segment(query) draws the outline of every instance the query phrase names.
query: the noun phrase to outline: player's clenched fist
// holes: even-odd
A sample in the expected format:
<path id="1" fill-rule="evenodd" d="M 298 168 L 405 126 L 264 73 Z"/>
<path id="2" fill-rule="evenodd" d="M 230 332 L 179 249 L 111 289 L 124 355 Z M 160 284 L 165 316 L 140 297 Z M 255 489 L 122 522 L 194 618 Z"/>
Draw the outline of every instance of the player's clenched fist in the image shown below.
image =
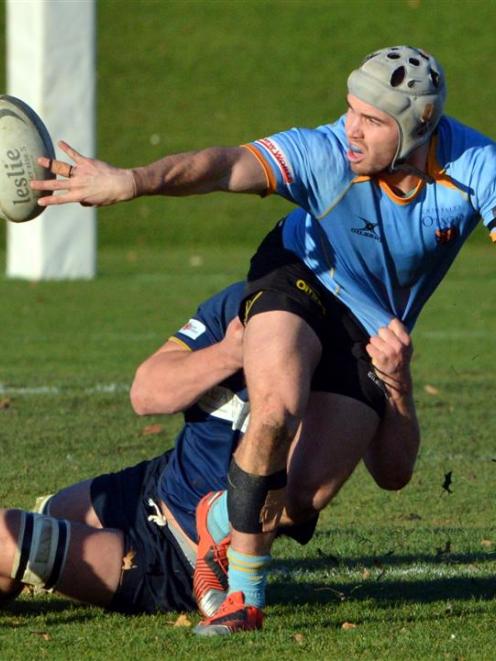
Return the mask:
<path id="1" fill-rule="evenodd" d="M 410 391 L 412 387 L 410 368 L 410 364 L 413 353 L 413 346 L 410 335 L 405 327 L 398 319 L 394 318 L 387 326 L 381 327 L 376 335 L 371 337 L 366 347 L 367 352 L 371 358 L 373 366 L 392 394 L 395 392 L 406 393 Z"/>

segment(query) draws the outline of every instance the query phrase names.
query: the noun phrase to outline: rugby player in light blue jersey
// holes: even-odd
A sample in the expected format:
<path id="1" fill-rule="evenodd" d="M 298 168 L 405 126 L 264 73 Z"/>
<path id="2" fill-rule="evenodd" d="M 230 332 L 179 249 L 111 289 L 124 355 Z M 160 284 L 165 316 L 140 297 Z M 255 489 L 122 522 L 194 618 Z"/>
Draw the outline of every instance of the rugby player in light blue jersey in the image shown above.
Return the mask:
<path id="1" fill-rule="evenodd" d="M 420 49 L 399 45 L 374 52 L 348 77 L 347 114 L 337 122 L 315 129 L 291 129 L 241 147 L 208 149 L 169 156 L 143 167 L 123 170 L 81 155 L 64 142 L 59 144 L 75 164 L 40 159 L 40 163 L 65 179 L 32 182 L 33 189 L 54 193 L 38 200 L 44 206 L 74 202 L 102 206 L 144 195 L 185 195 L 220 191 L 280 194 L 301 207 L 273 230 L 252 259 L 242 317 L 245 324 L 243 365 L 251 404 L 250 422 L 229 469 L 228 514 L 233 529 L 230 549 L 229 588 L 231 596 L 215 616 L 204 621 L 203 632 L 207 635 L 232 631 L 255 628 L 245 609 L 263 605 L 263 586 L 255 595 L 249 584 L 264 585 L 260 579 L 270 559 L 270 549 L 286 499 L 285 486 L 288 451 L 302 419 L 317 439 L 334 439 L 334 446 L 363 442 L 365 449 L 379 427 L 379 413 L 354 391 L 335 390 L 346 375 L 339 364 L 343 355 L 361 361 L 357 346 L 367 346 L 370 337 L 384 338 L 391 323 L 403 322 L 408 330 L 480 217 L 496 239 L 496 143 L 443 114 L 446 91 L 444 73 L 435 58 Z M 309 394 L 313 376 L 323 351 L 333 355 L 318 410 L 309 408 Z M 360 392 L 369 390 L 377 377 L 377 370 L 366 369 Z M 313 454 L 308 452 L 309 473 L 323 468 L 312 464 Z M 245 603 L 235 594 L 251 594 Z"/>

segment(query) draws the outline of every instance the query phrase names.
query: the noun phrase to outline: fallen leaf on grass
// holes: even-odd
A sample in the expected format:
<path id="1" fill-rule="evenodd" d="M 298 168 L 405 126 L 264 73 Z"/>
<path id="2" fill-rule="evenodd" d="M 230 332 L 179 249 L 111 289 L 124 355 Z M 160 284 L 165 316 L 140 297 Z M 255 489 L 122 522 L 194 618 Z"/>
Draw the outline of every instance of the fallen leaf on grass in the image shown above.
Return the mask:
<path id="1" fill-rule="evenodd" d="M 47 641 L 51 640 L 51 636 L 47 633 L 49 632 L 41 631 L 31 631 L 31 634 L 36 635 L 40 637 L 44 640 Z"/>
<path id="2" fill-rule="evenodd" d="M 444 475 L 444 481 L 442 485 L 442 489 L 446 491 L 446 492 L 450 494 L 453 493 L 453 492 L 450 487 L 452 483 L 452 471 L 450 471 Z"/>
<path id="3" fill-rule="evenodd" d="M 5 410 L 11 407 L 11 399 L 9 398 L 3 398 L 1 399 L 0 400 L 0 410 Z"/>
<path id="4" fill-rule="evenodd" d="M 341 629 L 345 630 L 349 630 L 357 628 L 357 625 L 353 623 L 349 622 L 345 622 L 341 624 Z"/>
<path id="5" fill-rule="evenodd" d="M 192 626 L 192 622 L 188 617 L 186 614 L 180 614 L 176 620 L 173 625 L 175 627 L 190 627 Z"/>
<path id="6" fill-rule="evenodd" d="M 147 426 L 142 429 L 142 434 L 145 435 L 153 435 L 162 433 L 164 430 L 163 426 L 159 424 L 152 424 Z"/>
<path id="7" fill-rule="evenodd" d="M 450 554 L 451 554 L 451 541 L 447 540 L 445 544 L 445 547 L 443 549 L 442 547 L 436 548 L 436 558 L 441 558 Z"/>
<path id="8" fill-rule="evenodd" d="M 304 635 L 301 633 L 297 633 L 293 635 L 293 639 L 296 643 L 301 644 L 303 643 L 304 639 Z"/>
<path id="9" fill-rule="evenodd" d="M 122 571 L 127 571 L 136 568 L 137 565 L 134 564 L 134 560 L 136 553 L 133 549 L 130 549 L 127 554 L 123 557 L 122 564 Z"/>
<path id="10" fill-rule="evenodd" d="M 481 546 L 483 546 L 485 548 L 491 548 L 494 544 L 495 543 L 491 540 L 487 539 L 482 539 L 481 542 Z"/>
<path id="11" fill-rule="evenodd" d="M 439 390 L 435 387 L 429 384 L 426 384 L 424 387 L 424 391 L 428 394 L 432 396 L 438 395 L 439 394 Z"/>
<path id="12" fill-rule="evenodd" d="M 415 521 L 420 520 L 422 519 L 421 515 L 412 512 L 407 515 L 404 515 L 402 518 L 407 521 Z"/>

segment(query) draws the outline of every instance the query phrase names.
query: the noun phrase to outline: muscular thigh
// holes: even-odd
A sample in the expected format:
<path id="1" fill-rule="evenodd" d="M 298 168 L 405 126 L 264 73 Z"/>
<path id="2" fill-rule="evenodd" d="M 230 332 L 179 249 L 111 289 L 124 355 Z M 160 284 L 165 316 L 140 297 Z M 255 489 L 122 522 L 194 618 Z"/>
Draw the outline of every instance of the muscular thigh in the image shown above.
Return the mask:
<path id="1" fill-rule="evenodd" d="M 294 313 L 278 310 L 258 314 L 251 318 L 246 326 L 244 342 L 244 367 L 252 408 L 266 404 L 273 399 L 281 399 L 288 410 L 295 415 L 300 414 L 308 396 L 311 378 L 321 354 L 321 344 L 316 334 L 304 320 Z"/>
<path id="2" fill-rule="evenodd" d="M 89 479 L 75 484 L 65 488 L 53 495 L 44 508 L 44 513 L 59 518 L 64 518 L 76 522 L 80 522 L 92 527 L 99 528 L 103 527 L 101 522 L 93 507 L 91 497 L 91 485 L 93 480 Z"/>
<path id="3" fill-rule="evenodd" d="M 379 417 L 373 409 L 362 402 L 343 395 L 323 392 L 312 392 L 307 409 L 301 425 L 299 436 L 293 447 L 289 463 L 288 480 L 288 513 L 297 519 L 300 512 L 313 510 L 320 511 L 336 494 L 351 474 L 366 451 L 379 425 Z"/>

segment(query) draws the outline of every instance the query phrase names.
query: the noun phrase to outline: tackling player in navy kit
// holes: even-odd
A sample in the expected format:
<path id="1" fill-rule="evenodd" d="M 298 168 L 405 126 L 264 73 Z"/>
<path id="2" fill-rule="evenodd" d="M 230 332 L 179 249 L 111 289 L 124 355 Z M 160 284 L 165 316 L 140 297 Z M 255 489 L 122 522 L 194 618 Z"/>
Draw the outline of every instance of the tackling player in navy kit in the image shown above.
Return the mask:
<path id="1" fill-rule="evenodd" d="M 285 504 L 288 452 L 302 421 L 323 444 L 332 439 L 334 450 L 361 444 L 364 452 L 379 427 L 380 415 L 376 408 L 356 395 L 356 391 L 324 390 L 318 406 L 313 409 L 310 394 L 312 379 L 324 352 L 330 354 L 334 374 L 327 375 L 335 383 L 346 377 L 340 363 L 343 356 L 360 362 L 356 347 L 386 341 L 397 320 L 410 332 L 423 306 L 446 273 L 462 245 L 481 217 L 492 238 L 496 238 L 496 143 L 443 113 L 446 93 L 444 74 L 438 62 L 424 50 L 396 45 L 370 54 L 348 77 L 347 113 L 336 122 L 313 129 L 292 129 L 235 148 L 213 148 L 169 156 L 143 167 L 123 170 L 83 156 L 64 143 L 59 144 L 76 165 L 41 158 L 39 163 L 68 179 L 31 183 L 36 190 L 59 192 L 39 199 L 42 206 L 74 202 L 102 206 L 144 195 L 184 195 L 221 191 L 278 194 L 299 205 L 265 240 L 252 260 L 246 299 L 241 312 L 244 323 L 243 364 L 251 405 L 250 424 L 234 455 L 229 472 L 228 507 L 232 533 L 229 555 L 229 598 L 214 618 L 207 618 L 202 626 L 206 635 L 258 628 L 261 619 L 249 615 L 264 605 L 264 572 L 270 560 L 270 548 Z M 412 395 L 408 390 L 393 398 L 399 416 L 410 416 Z M 361 392 L 372 392 L 379 368 L 375 365 L 359 377 Z M 313 462 L 314 454 L 306 448 L 309 475 L 318 474 L 322 467 Z"/>
<path id="2" fill-rule="evenodd" d="M 241 433 L 246 427 L 249 410 L 241 368 L 243 328 L 237 314 L 245 283 L 235 283 L 200 305 L 195 315 L 137 370 L 131 391 L 131 400 L 137 414 L 168 414 L 184 410 L 185 423 L 177 438 L 173 449 L 156 458 L 118 472 L 99 476 L 73 485 L 40 500 L 36 513 L 13 510 L 0 510 L 0 589 L 4 596 L 15 595 L 24 584 L 53 589 L 68 596 L 124 613 L 149 613 L 161 611 L 194 609 L 198 600 L 205 615 L 212 615 L 224 599 L 227 586 L 226 544 L 218 543 L 216 559 L 201 556 L 205 566 L 216 569 L 220 565 L 220 585 L 212 584 L 210 576 L 192 598 L 192 574 L 196 559 L 198 533 L 195 523 L 195 512 L 200 501 L 217 507 L 203 507 L 204 521 L 197 516 L 197 521 L 222 543 L 230 533 L 225 497 L 229 465 Z M 387 404 L 381 431 L 366 457 L 367 466 L 377 480 L 382 455 L 390 456 L 405 429 Z M 391 343 L 381 363 L 395 381 L 409 381 L 410 347 Z M 317 518 L 303 511 L 298 525 L 286 514 L 282 531 L 303 544 L 311 538 Z M 308 475 L 296 476 L 302 465 L 295 460 L 295 470 L 289 472 L 295 492 L 301 498 L 301 482 L 311 485 Z M 346 480 L 349 468 L 345 461 L 341 466 L 333 463 L 334 491 Z M 416 435 L 415 425 L 408 433 Z"/>

